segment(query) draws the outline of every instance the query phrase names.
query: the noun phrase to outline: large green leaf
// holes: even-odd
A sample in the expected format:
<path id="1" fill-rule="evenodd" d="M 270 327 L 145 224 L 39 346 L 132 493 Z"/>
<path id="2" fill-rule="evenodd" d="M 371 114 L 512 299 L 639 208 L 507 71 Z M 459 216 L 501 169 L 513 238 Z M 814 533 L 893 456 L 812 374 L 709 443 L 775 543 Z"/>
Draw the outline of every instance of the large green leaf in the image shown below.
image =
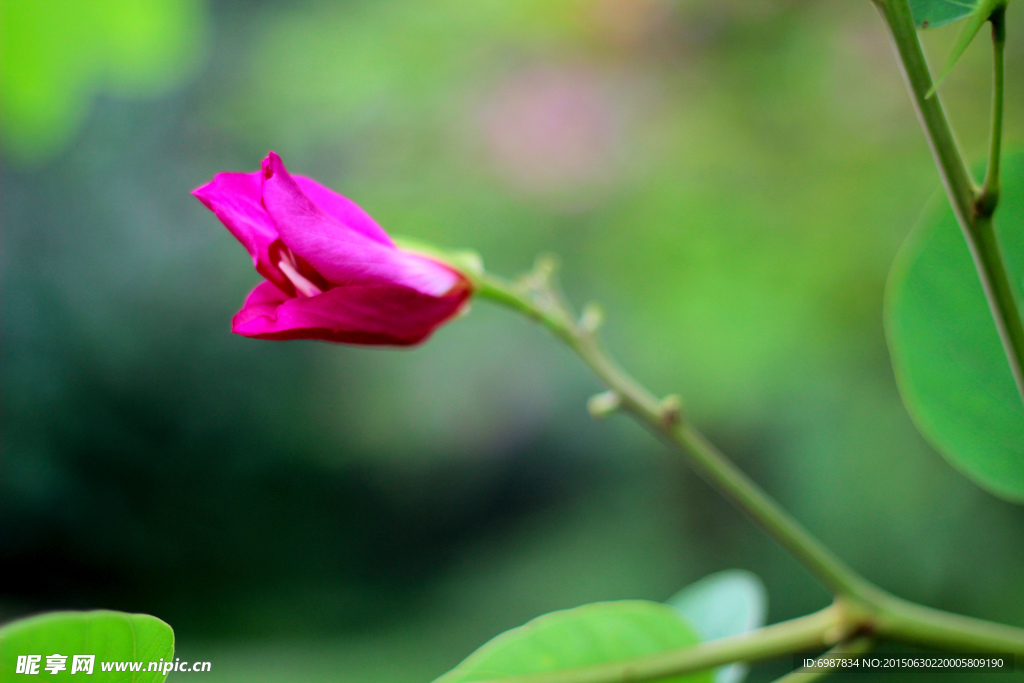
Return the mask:
<path id="1" fill-rule="evenodd" d="M 675 610 L 667 605 L 643 601 L 619 601 L 592 604 L 568 610 L 550 613 L 500 635 L 484 645 L 436 683 L 462 683 L 607 663 L 694 645 L 700 638 Z M 666 679 L 666 683 L 712 683 L 711 673 L 702 672 L 682 677 Z"/>
<path id="2" fill-rule="evenodd" d="M 914 21 L 918 28 L 934 28 L 948 24 L 963 18 L 973 13 L 976 9 L 978 4 L 977 0 L 910 0 L 909 4 Z"/>
<path id="3" fill-rule="evenodd" d="M 753 573 L 742 570 L 727 570 L 707 576 L 683 589 L 669 600 L 668 604 L 680 611 L 689 623 L 693 625 L 703 640 L 714 640 L 744 633 L 762 626 L 767 613 L 767 592 L 762 581 Z M 742 664 L 735 664 L 715 670 L 715 683 L 738 683 L 745 678 L 748 667 Z"/>
<path id="4" fill-rule="evenodd" d="M 16 621 L 0 628 L 0 683 L 30 680 L 24 673 L 16 673 L 18 656 L 41 655 L 38 671 L 47 681 L 84 680 L 99 683 L 161 683 L 167 677 L 164 673 L 145 671 L 149 662 L 172 661 L 174 650 L 174 631 L 164 622 L 152 616 L 108 611 L 56 612 Z M 73 655 L 95 655 L 93 672 L 90 676 L 81 671 L 72 674 Z M 142 671 L 103 672 L 102 662 L 143 662 Z M 65 669 L 54 674 L 46 670 L 47 656 L 56 655 L 66 656 Z"/>
<path id="5" fill-rule="evenodd" d="M 948 203 L 940 196 L 915 228 L 897 258 L 889 278 L 886 307 L 887 333 L 896 376 L 905 404 L 921 431 L 957 469 L 997 496 L 1024 503 L 1024 406 L 1018 393 L 968 249 Z M 1004 159 L 1002 199 L 995 218 L 997 232 L 1018 297 L 1024 302 L 1021 284 L 1024 273 L 1024 154 Z"/>

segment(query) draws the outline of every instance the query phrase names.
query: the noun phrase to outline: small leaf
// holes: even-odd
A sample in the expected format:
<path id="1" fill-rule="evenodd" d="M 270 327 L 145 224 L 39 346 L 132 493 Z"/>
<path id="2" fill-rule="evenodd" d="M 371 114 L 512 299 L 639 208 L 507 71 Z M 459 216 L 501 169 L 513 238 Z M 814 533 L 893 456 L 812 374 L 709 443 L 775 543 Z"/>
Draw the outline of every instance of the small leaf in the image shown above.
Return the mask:
<path id="1" fill-rule="evenodd" d="M 999 6 L 1005 4 L 1006 0 L 980 0 L 970 16 L 970 20 L 963 26 L 951 52 L 941 73 L 935 80 L 930 90 L 926 96 L 931 97 L 955 65 L 994 10 Z"/>
<path id="2" fill-rule="evenodd" d="M 767 614 L 767 591 L 762 581 L 753 573 L 742 570 L 727 570 L 707 576 L 683 589 L 669 600 L 668 604 L 680 611 L 683 615 L 697 630 L 703 640 L 714 640 L 744 633 L 762 626 Z M 734 664 L 716 669 L 715 678 L 716 683 L 740 683 L 745 677 L 749 667 L 742 664 Z"/>
<path id="3" fill-rule="evenodd" d="M 921 29 L 936 28 L 954 22 L 967 16 L 975 11 L 978 4 L 977 0 L 910 0 L 909 5 L 916 26 Z"/>
<path id="4" fill-rule="evenodd" d="M 55 612 L 15 621 L 0 628 L 0 683 L 13 683 L 26 680 L 25 674 L 16 673 L 18 656 L 40 655 L 39 672 L 47 681 L 80 680 L 82 671 L 72 674 L 73 655 L 95 655 L 93 673 L 83 680 L 95 683 L 162 683 L 166 678 L 166 673 L 145 671 L 149 662 L 173 661 L 174 635 L 170 626 L 153 616 L 101 610 L 85 612 Z M 143 662 L 142 672 L 102 672 L 101 662 L 132 662 Z M 65 669 L 54 674 L 45 670 L 48 655 L 66 655 Z"/>
<path id="5" fill-rule="evenodd" d="M 643 601 L 618 601 L 593 604 L 541 616 L 520 627 L 505 632 L 484 645 L 435 683 L 464 683 L 608 663 L 695 645 L 699 639 L 693 628 L 684 621 L 677 611 L 665 605 Z M 712 677 L 707 671 L 664 680 L 666 683 L 711 683 Z"/>
<path id="6" fill-rule="evenodd" d="M 896 377 L 906 407 L 922 432 L 954 467 L 994 494 L 1011 501 L 1024 502 L 1024 409 L 970 254 L 948 202 L 939 195 L 913 231 L 893 264 L 887 288 L 885 316 L 888 340 Z M 1024 155 L 1018 154 L 1003 159 L 1001 201 L 995 216 L 996 231 L 1019 302 L 1024 300 L 1021 284 L 1024 273 Z"/>

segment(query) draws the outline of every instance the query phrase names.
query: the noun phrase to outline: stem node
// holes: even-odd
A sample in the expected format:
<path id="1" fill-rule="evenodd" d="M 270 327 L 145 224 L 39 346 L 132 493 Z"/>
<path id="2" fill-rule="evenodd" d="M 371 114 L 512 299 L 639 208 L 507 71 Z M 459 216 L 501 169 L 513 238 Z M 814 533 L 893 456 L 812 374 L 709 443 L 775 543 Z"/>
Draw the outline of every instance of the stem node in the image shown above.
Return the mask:
<path id="1" fill-rule="evenodd" d="M 809 570 L 836 598 L 834 604 L 821 612 L 794 621 L 788 626 L 765 627 L 757 636 L 741 636 L 714 643 L 703 644 L 688 651 L 645 659 L 646 672 L 634 680 L 653 680 L 738 660 L 751 661 L 765 655 L 764 642 L 773 641 L 776 653 L 828 647 L 858 636 L 894 640 L 925 647 L 1011 653 L 1024 657 L 1024 630 L 943 612 L 901 600 L 870 583 L 826 547 L 725 456 L 692 425 L 683 420 L 682 400 L 675 394 L 659 400 L 615 363 L 593 336 L 584 333 L 565 308 L 528 296 L 520 289 L 486 273 L 480 277 L 477 294 L 533 318 L 568 345 L 610 390 L 589 399 L 590 413 L 599 418 L 621 407 L 686 455 L 697 472 L 747 514 Z M 514 680 L 521 683 L 622 683 L 624 665 L 585 672 L 561 672 Z M 811 639 L 797 648 L 791 636 L 796 624 L 810 625 L 810 632 L 800 631 Z M 788 633 L 783 646 L 775 637 L 780 633 Z M 741 655 L 732 646 L 742 643 L 745 654 Z"/>
<path id="2" fill-rule="evenodd" d="M 678 425 L 682 423 L 684 415 L 683 410 L 683 403 L 681 397 L 677 394 L 671 394 L 664 397 L 659 403 L 658 407 L 659 415 L 659 419 L 663 427 L 667 429 L 673 429 Z"/>

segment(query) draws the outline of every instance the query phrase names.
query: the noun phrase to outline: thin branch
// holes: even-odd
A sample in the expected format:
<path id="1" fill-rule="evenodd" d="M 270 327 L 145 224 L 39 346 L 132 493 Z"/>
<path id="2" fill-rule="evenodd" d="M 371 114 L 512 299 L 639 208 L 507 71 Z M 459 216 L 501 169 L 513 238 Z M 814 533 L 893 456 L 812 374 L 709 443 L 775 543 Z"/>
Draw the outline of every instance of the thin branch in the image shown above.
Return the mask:
<path id="1" fill-rule="evenodd" d="M 841 601 L 844 613 L 836 640 L 862 631 L 879 638 L 939 649 L 1011 653 L 1024 658 L 1024 629 L 939 611 L 893 597 L 859 575 L 806 530 L 716 448 L 680 414 L 677 401 L 661 401 L 618 366 L 599 343 L 594 330 L 580 325 L 557 296 L 513 285 L 491 275 L 483 275 L 476 278 L 477 295 L 505 305 L 546 326 L 557 337 L 566 343 L 619 398 L 618 405 L 686 455 L 697 471 L 790 552 Z M 549 683 L 591 683 L 591 679 L 566 678 Z M 534 281 L 532 286 L 550 287 L 550 280 Z"/>
<path id="2" fill-rule="evenodd" d="M 1006 6 L 998 6 L 989 18 L 992 27 L 993 59 L 993 83 L 990 138 L 990 146 L 985 179 L 977 200 L 978 213 L 982 216 L 991 216 L 997 207 L 1000 194 L 1000 176 L 1003 114 L 1004 108 L 1004 88 L 1005 18 Z"/>
<path id="3" fill-rule="evenodd" d="M 885 22 L 893 42 L 923 130 L 926 136 L 949 199 L 970 251 L 1019 393 L 1024 401 L 1024 326 L 1015 286 L 1010 279 L 992 222 L 992 212 L 998 199 L 998 188 L 1002 117 L 1002 50 L 999 39 L 1003 37 L 1001 7 L 993 15 L 993 37 L 997 39 L 994 96 L 993 126 L 989 170 L 989 197 L 975 186 L 957 146 L 938 95 L 928 96 L 932 86 L 932 80 L 913 21 L 907 0 L 873 0 Z"/>
<path id="4" fill-rule="evenodd" d="M 678 676 L 737 662 L 755 662 L 780 656 L 803 650 L 816 650 L 830 645 L 829 636 L 841 622 L 842 610 L 835 605 L 815 613 L 731 637 L 699 644 L 688 648 L 604 664 L 522 676 L 507 677 L 479 683 L 638 683 Z"/>
<path id="5" fill-rule="evenodd" d="M 774 683 L 807 683 L 824 677 L 840 669 L 840 666 L 831 666 L 827 665 L 828 660 L 838 659 L 846 655 L 857 655 L 866 653 L 872 648 L 874 643 L 872 639 L 862 635 L 840 644 L 818 657 L 813 666 L 800 668 L 774 681 Z"/>
<path id="6" fill-rule="evenodd" d="M 935 649 L 968 652 L 1012 653 L 1019 658 L 1024 657 L 1024 629 L 966 616 L 950 613 L 900 599 L 895 597 L 883 604 L 874 617 L 875 634 L 906 644 Z"/>
<path id="7" fill-rule="evenodd" d="M 791 553 L 834 594 L 864 598 L 877 597 L 877 590 L 817 539 L 719 451 L 693 426 L 681 420 L 667 419 L 662 402 L 624 371 L 603 349 L 594 334 L 579 328 L 570 311 L 559 305 L 551 305 L 558 299 L 545 292 L 534 293 L 534 301 L 513 285 L 488 274 L 478 282 L 478 294 L 513 308 L 542 323 L 573 350 L 618 397 L 621 408 L 633 414 L 658 435 L 689 455 L 691 463 L 703 477 L 748 515 Z"/>
<path id="8" fill-rule="evenodd" d="M 904 77 L 913 100 L 914 105 L 954 211 L 961 225 L 969 224 L 973 214 L 976 191 L 974 182 L 960 152 L 945 113 L 938 93 L 928 96 L 934 84 L 911 15 L 907 0 L 875 0 L 876 5 L 886 23 L 896 50 Z"/>

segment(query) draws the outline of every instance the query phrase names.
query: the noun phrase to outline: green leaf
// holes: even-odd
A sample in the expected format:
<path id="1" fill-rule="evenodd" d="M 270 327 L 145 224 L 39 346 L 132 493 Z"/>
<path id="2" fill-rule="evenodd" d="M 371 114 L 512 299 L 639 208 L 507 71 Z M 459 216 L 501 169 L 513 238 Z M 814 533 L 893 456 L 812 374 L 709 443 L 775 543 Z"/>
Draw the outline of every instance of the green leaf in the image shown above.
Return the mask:
<path id="1" fill-rule="evenodd" d="M 1018 393 L 973 262 L 958 225 L 944 197 L 938 197 L 909 237 L 896 259 L 887 285 L 886 329 L 896 377 L 904 402 L 919 428 L 951 464 L 991 493 L 1016 502 L 1024 502 L 1024 406 Z M 1024 301 L 1020 287 L 1024 273 L 1024 155 L 1018 154 L 1003 159 L 1001 201 L 995 217 L 996 229 L 1012 281 L 1017 287 L 1018 301 Z"/>
<path id="2" fill-rule="evenodd" d="M 683 589 L 666 602 L 682 613 L 686 620 L 694 626 L 703 640 L 714 640 L 744 633 L 762 626 L 766 617 L 767 607 L 767 591 L 762 581 L 753 573 L 742 570 L 727 570 L 707 576 Z M 715 683 L 738 683 L 745 678 L 748 668 L 740 663 L 716 669 Z"/>
<path id="3" fill-rule="evenodd" d="M 912 15 L 916 26 L 922 29 L 939 27 L 954 22 L 971 14 L 977 9 L 978 0 L 910 0 L 909 3 Z"/>
<path id="4" fill-rule="evenodd" d="M 173 661 L 174 635 L 170 626 L 153 616 L 101 610 L 85 612 L 54 612 L 16 621 L 0 628 L 0 683 L 32 680 L 16 672 L 18 656 L 40 654 L 39 672 L 46 681 L 81 680 L 82 675 L 88 676 L 83 680 L 95 683 L 161 683 L 166 677 L 164 673 L 144 671 L 149 662 Z M 130 662 L 143 662 L 143 672 L 102 672 L 100 662 Z M 72 674 L 73 655 L 95 655 L 93 673 L 89 676 L 82 671 Z M 65 670 L 52 674 L 46 670 L 47 657 L 55 654 L 66 656 Z"/>
<path id="5" fill-rule="evenodd" d="M 965 51 L 986 21 L 997 7 L 1005 5 L 1006 0 L 980 0 L 970 14 L 970 19 L 963 27 L 960 32 L 943 69 L 938 77 L 926 97 L 931 97 Z"/>
<path id="6" fill-rule="evenodd" d="M 619 601 L 593 604 L 544 615 L 494 638 L 435 683 L 463 683 L 608 663 L 695 645 L 699 639 L 693 628 L 670 606 L 644 601 Z M 711 673 L 701 672 L 685 676 L 665 679 L 666 683 L 712 683 Z"/>

